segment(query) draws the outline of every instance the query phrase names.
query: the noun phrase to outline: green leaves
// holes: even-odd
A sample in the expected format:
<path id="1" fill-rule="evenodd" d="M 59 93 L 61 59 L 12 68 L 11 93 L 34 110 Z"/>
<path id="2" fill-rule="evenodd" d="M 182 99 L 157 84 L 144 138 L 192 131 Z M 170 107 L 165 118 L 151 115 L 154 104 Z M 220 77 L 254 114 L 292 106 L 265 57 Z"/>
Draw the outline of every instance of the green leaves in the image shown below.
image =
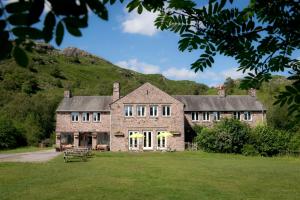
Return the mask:
<path id="1" fill-rule="evenodd" d="M 21 67 L 26 67 L 28 64 L 29 63 L 28 58 L 24 50 L 18 46 L 15 46 L 13 50 L 13 56 L 18 65 L 23 66 Z"/>
<path id="2" fill-rule="evenodd" d="M 53 37 L 53 31 L 56 23 L 56 19 L 54 13 L 50 11 L 51 12 L 48 12 L 45 18 L 43 31 L 44 37 L 45 42 L 49 42 Z"/>
<path id="3" fill-rule="evenodd" d="M 64 27 L 62 21 L 61 21 L 57 24 L 56 31 L 56 37 L 55 41 L 56 39 L 56 44 L 59 46 L 62 42 L 64 34 Z"/>
<path id="4" fill-rule="evenodd" d="M 97 0 L 86 0 L 87 3 L 91 10 L 99 17 L 104 20 L 108 20 L 108 12 L 104 5 L 101 1 Z"/>

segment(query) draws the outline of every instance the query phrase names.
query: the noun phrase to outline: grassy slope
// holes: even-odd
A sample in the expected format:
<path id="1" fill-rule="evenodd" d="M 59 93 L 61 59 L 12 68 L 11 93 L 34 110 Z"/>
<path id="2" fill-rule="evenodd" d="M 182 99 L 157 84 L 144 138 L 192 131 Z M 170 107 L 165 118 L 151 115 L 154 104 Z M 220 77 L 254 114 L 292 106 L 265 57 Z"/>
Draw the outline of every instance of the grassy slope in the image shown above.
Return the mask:
<path id="1" fill-rule="evenodd" d="M 0 163 L 0 189 L 1 199 L 127 199 L 298 199 L 300 194 L 300 158 L 280 157 L 276 158 L 250 157 L 235 155 L 217 154 L 197 152 L 179 152 L 177 153 L 99 153 L 87 162 L 81 162 L 63 163 L 62 155 L 47 163 L 40 164 L 28 163 Z"/>

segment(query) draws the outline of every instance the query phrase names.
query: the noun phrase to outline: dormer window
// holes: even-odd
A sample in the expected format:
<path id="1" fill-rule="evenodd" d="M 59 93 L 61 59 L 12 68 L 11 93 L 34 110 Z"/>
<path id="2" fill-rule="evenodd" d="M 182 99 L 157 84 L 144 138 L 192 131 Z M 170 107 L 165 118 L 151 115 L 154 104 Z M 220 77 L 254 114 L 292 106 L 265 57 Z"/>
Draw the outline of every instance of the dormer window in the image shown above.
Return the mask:
<path id="1" fill-rule="evenodd" d="M 89 120 L 90 122 L 89 113 L 85 112 L 83 113 L 82 114 L 82 121 L 85 122 L 89 122 Z"/>
<path id="2" fill-rule="evenodd" d="M 74 122 L 78 122 L 79 120 L 79 113 L 77 112 L 72 112 L 71 115 L 71 121 Z"/>

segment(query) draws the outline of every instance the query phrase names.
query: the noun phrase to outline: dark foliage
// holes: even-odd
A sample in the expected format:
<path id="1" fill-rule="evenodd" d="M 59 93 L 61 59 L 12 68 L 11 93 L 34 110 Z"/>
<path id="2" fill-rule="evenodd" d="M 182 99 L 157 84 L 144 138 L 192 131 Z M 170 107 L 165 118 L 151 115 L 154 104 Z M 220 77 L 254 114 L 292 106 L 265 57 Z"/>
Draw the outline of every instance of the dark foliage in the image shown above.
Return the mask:
<path id="1" fill-rule="evenodd" d="M 21 131 L 17 129 L 9 119 L 0 118 L 0 149 L 8 149 L 26 145 L 26 141 L 25 137 L 21 134 Z"/>

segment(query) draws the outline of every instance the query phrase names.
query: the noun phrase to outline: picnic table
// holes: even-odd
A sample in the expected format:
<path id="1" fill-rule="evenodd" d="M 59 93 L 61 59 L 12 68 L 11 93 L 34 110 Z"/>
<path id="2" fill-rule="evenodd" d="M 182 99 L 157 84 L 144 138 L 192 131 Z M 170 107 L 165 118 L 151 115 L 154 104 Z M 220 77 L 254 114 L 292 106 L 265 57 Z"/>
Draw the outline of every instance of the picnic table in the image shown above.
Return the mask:
<path id="1" fill-rule="evenodd" d="M 82 161 L 86 161 L 88 157 L 92 156 L 92 152 L 90 148 L 74 148 L 70 149 L 66 149 L 64 152 L 64 161 L 67 162 L 71 160 L 72 159 L 81 159 Z"/>

